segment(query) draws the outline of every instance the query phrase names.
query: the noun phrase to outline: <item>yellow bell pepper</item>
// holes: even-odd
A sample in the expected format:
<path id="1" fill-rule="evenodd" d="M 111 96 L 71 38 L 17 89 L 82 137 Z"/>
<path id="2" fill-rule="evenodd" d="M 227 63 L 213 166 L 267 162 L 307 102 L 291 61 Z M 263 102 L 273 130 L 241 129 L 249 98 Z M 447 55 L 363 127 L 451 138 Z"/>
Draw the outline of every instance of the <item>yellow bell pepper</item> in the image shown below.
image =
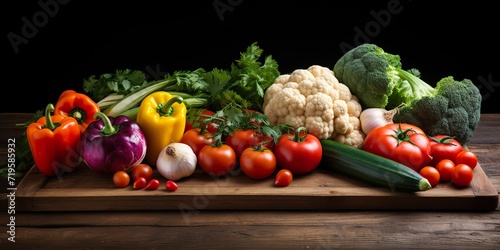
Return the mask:
<path id="1" fill-rule="evenodd" d="M 136 120 L 140 126 L 146 138 L 147 148 L 145 159 L 148 164 L 155 166 L 160 151 L 169 144 L 173 142 L 179 142 L 183 135 L 186 123 L 186 116 L 187 110 L 182 97 L 172 95 L 165 91 L 157 91 L 144 98 L 140 105 Z"/>

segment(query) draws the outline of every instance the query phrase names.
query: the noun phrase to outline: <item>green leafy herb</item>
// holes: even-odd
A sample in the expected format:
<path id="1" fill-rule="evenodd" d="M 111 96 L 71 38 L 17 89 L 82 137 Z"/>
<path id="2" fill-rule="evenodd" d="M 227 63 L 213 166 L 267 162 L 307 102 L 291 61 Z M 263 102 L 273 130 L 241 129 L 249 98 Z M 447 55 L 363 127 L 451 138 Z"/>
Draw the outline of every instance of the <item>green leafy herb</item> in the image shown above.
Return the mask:
<path id="1" fill-rule="evenodd" d="M 278 64 L 270 55 L 265 58 L 264 63 L 259 61 L 262 55 L 263 51 L 255 42 L 249 46 L 245 52 L 241 54 L 241 58 L 231 65 L 232 85 L 228 88 L 239 94 L 245 102 L 252 103 L 247 107 L 250 109 L 261 110 L 264 96 L 264 92 L 274 81 L 280 74 L 278 68 Z"/>
<path id="2" fill-rule="evenodd" d="M 137 107 L 146 95 L 155 91 L 167 91 L 184 97 L 184 102 L 188 108 L 188 112 L 194 107 L 203 107 L 215 111 L 223 108 L 230 103 L 237 103 L 245 108 L 261 111 L 265 91 L 279 75 L 278 64 L 271 56 L 267 56 L 263 62 L 259 61 L 264 51 L 254 42 L 241 54 L 239 59 L 232 63 L 229 69 L 215 68 L 208 72 L 201 68 L 191 71 L 177 71 L 165 74 L 164 79 L 149 82 L 145 82 L 144 73 L 140 71 L 118 70 L 113 74 L 105 74 L 98 77 L 93 76 L 84 81 L 84 89 L 105 111 L 109 115 L 114 115 L 128 113 L 135 114 L 129 110 Z"/>
<path id="3" fill-rule="evenodd" d="M 115 73 L 107 73 L 103 74 L 98 77 L 94 75 L 90 76 L 88 79 L 84 79 L 83 88 L 86 93 L 94 100 L 101 100 L 107 96 L 114 93 L 119 94 L 125 95 L 147 84 L 146 77 L 145 73 L 139 70 L 134 70 L 126 69 L 124 70 L 116 70 Z"/>
<path id="4" fill-rule="evenodd" d="M 252 110 L 247 109 L 235 102 L 231 102 L 222 109 L 217 111 L 212 117 L 205 117 L 204 124 L 213 123 L 218 123 L 219 125 L 217 131 L 211 134 L 215 140 L 223 142 L 228 135 L 232 135 L 235 130 L 254 130 L 263 135 L 267 135 L 274 139 L 274 143 L 276 143 L 283 133 L 287 133 L 293 131 L 293 127 L 287 124 L 271 125 L 268 117 L 264 114 L 260 112 L 255 112 Z"/>

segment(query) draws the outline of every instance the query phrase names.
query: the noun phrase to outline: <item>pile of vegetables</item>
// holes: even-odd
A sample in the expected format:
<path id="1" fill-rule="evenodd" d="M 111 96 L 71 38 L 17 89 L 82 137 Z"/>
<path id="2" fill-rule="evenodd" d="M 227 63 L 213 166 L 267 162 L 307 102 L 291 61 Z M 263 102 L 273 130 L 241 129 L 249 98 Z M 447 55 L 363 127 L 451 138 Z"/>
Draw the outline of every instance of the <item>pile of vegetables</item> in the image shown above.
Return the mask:
<path id="1" fill-rule="evenodd" d="M 239 58 L 226 69 L 215 68 L 209 71 L 201 68 L 190 71 L 176 71 L 166 74 L 163 79 L 150 81 L 146 81 L 146 75 L 143 71 L 126 69 L 104 74 L 91 76 L 83 81 L 83 87 L 84 93 L 77 93 L 71 89 L 67 91 L 78 95 L 69 97 L 71 102 L 80 104 L 79 107 L 64 105 L 64 113 L 76 119 L 79 124 L 87 124 L 94 120 L 93 113 L 100 111 L 110 117 L 125 115 L 131 119 L 136 120 L 141 102 L 149 95 L 158 91 L 164 91 L 183 98 L 183 104 L 187 106 L 186 121 L 187 125 L 193 123 L 198 119 L 200 113 L 206 109 L 219 110 L 231 103 L 235 103 L 247 109 L 261 110 L 265 90 L 279 74 L 277 62 L 270 56 L 262 58 L 263 51 L 256 42 L 248 46 L 246 50 L 240 54 Z M 21 177 L 23 173 L 32 167 L 35 162 L 27 138 L 27 134 L 23 134 L 19 140 L 16 157 L 17 169 L 15 177 Z M 45 107 L 35 112 L 33 118 L 21 124 L 16 125 L 26 127 L 45 115 Z M 0 171 L 0 175 L 7 176 L 7 163 Z M 72 107 L 76 107 L 74 111 L 66 110 Z M 55 111 L 59 114 L 63 111 Z M 64 103 L 68 102 L 66 97 Z"/>
<path id="2" fill-rule="evenodd" d="M 380 47 L 374 44 L 362 44 L 345 53 L 334 65 L 334 72 L 339 81 L 348 86 L 352 93 L 358 97 L 364 109 L 371 108 L 383 108 L 389 110 L 401 106 L 394 116 L 393 122 L 403 122 L 416 125 L 429 135 L 445 134 L 453 137 L 462 144 L 468 143 L 480 119 L 480 110 L 482 98 L 478 88 L 468 79 L 456 80 L 451 76 L 447 76 L 438 81 L 435 88 L 420 79 L 420 72 L 415 69 L 407 70 L 403 69 L 400 56 L 386 52 Z"/>
<path id="3" fill-rule="evenodd" d="M 263 51 L 253 42 L 228 69 L 215 68 L 209 71 L 201 68 L 191 71 L 175 71 L 158 80 L 147 81 L 144 72 L 127 69 L 90 77 L 83 82 L 85 94 L 70 90 L 64 91 L 54 106 L 50 103 L 43 112 L 37 112 L 34 118 L 21 125 L 28 127 L 25 135 L 31 154 L 19 162 L 32 162 L 48 177 L 70 172 L 82 163 L 94 171 L 112 176 L 116 187 L 128 187 L 131 181 L 134 189 L 156 190 L 161 181 L 153 177 L 154 170 L 165 179 L 165 189 L 175 191 L 178 187 L 175 181 L 192 176 L 198 167 L 205 173 L 215 178 L 241 173 L 252 179 L 261 180 L 273 177 L 275 186 L 282 187 L 290 185 L 295 175 L 306 175 L 321 166 L 352 176 L 373 185 L 400 191 L 426 191 L 440 182 L 452 181 L 458 186 L 468 186 L 478 159 L 462 146 L 470 139 L 479 120 L 481 96 L 470 80 L 455 81 L 452 76 L 444 77 L 434 88 L 420 79 L 417 69 L 404 70 L 398 55 L 388 54 L 375 44 L 364 44 L 354 48 L 339 59 L 332 69 L 318 65 L 281 74 L 276 61 L 269 55 L 260 61 Z"/>

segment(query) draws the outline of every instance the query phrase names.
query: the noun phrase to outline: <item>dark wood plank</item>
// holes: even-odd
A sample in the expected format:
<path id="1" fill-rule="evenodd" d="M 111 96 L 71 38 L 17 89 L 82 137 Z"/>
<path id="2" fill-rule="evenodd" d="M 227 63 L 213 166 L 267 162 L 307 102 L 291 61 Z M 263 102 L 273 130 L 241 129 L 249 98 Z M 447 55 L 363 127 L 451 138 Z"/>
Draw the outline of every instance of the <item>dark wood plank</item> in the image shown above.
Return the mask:
<path id="1" fill-rule="evenodd" d="M 36 213 L 21 213 L 17 221 L 16 244 L 6 243 L 20 249 L 38 245 L 54 248 L 64 248 L 70 245 L 78 249 L 139 246 L 149 249 L 157 248 L 178 249 L 305 249 L 495 249 L 500 244 L 500 233 L 497 213 L 479 213 L 409 212 L 362 212 L 280 211 L 279 213 L 267 211 L 254 211 L 250 214 L 239 211 L 199 211 L 199 213 L 186 215 L 178 212 L 150 211 L 139 213 L 135 212 L 49 213 L 40 216 Z M 5 240 L 7 229 L 3 224 L 0 228 L 0 237 Z"/>

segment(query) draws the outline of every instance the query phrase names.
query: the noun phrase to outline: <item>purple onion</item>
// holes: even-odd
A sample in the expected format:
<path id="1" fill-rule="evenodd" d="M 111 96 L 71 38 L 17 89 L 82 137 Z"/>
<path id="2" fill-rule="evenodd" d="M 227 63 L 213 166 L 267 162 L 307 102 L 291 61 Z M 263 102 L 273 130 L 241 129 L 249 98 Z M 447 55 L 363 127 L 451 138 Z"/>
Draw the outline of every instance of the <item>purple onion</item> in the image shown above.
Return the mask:
<path id="1" fill-rule="evenodd" d="M 80 154 L 83 160 L 89 168 L 100 173 L 109 174 L 122 170 L 127 170 L 137 165 L 142 162 L 146 154 L 146 139 L 138 123 L 123 115 L 113 117 L 107 116 L 103 113 L 99 112 L 95 114 L 96 120 L 89 125 L 82 134 L 79 149 Z"/>

